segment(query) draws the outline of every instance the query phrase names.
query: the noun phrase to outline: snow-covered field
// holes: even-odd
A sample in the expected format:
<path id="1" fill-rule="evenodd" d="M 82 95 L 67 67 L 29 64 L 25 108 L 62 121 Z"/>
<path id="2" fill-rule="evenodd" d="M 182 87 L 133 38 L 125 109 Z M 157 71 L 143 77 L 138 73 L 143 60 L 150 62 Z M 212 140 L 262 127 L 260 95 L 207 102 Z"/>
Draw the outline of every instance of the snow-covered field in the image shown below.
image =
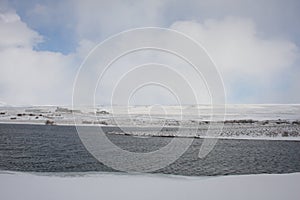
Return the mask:
<path id="1" fill-rule="evenodd" d="M 207 105 L 190 106 L 134 106 L 126 107 L 122 106 L 106 107 L 101 106 L 95 107 L 81 107 L 76 109 L 66 106 L 59 107 L 55 106 L 10 107 L 0 107 L 0 123 L 19 123 L 42 124 L 46 123 L 60 125 L 74 125 L 74 115 L 77 119 L 77 125 L 90 126 L 96 125 L 105 126 L 134 127 L 167 127 L 162 131 L 132 131 L 129 134 L 141 136 L 151 136 L 155 135 L 166 136 L 201 137 L 211 137 L 205 133 L 209 127 L 213 129 L 219 124 L 211 120 L 211 107 Z M 221 138 L 228 138 L 249 139 L 253 138 L 260 139 L 271 139 L 300 140 L 300 105 L 227 105 L 226 108 L 223 131 L 217 136 Z M 216 109 L 216 115 L 223 119 L 221 110 Z M 180 133 L 168 128 L 177 128 L 179 127 L 183 128 Z M 124 134 L 121 132 L 112 132 L 118 134 Z"/>
<path id="2" fill-rule="evenodd" d="M 95 174 L 66 176 L 64 175 L 40 175 L 24 173 L 10 172 L 0 172 L 0 199 L 7 200 L 14 200 L 18 199 L 29 200 L 51 200 L 64 199 L 62 200 L 103 199 L 107 200 L 114 199 L 128 199 L 133 200 L 150 199 L 148 200 L 157 199 L 168 200 L 185 199 L 236 200 L 280 200 L 284 199 L 293 200 L 298 200 L 300 197 L 300 192 L 299 188 L 300 182 L 300 173 L 275 175 L 248 175 L 234 176 L 212 177 L 186 177 L 158 175 Z"/>

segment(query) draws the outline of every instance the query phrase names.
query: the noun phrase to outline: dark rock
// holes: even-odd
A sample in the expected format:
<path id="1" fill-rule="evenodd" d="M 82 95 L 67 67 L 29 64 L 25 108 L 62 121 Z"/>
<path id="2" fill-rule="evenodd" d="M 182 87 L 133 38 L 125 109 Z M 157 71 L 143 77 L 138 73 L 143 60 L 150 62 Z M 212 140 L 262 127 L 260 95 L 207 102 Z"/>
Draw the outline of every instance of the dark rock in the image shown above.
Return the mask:
<path id="1" fill-rule="evenodd" d="M 109 112 L 104 110 L 100 111 L 97 111 L 96 114 L 103 114 L 101 115 L 105 114 L 103 115 L 109 114 Z"/>
<path id="2" fill-rule="evenodd" d="M 54 121 L 48 120 L 46 120 L 45 125 L 55 125 Z"/>
<path id="3" fill-rule="evenodd" d="M 282 133 L 282 137 L 288 137 L 289 135 L 290 134 L 286 131 Z"/>

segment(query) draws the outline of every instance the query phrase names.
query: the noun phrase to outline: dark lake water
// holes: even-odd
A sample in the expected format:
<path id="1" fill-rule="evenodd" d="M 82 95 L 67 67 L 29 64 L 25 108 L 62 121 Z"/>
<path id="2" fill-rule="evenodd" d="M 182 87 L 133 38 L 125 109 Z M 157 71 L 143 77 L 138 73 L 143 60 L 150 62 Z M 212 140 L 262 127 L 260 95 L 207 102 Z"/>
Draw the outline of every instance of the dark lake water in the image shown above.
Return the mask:
<path id="1" fill-rule="evenodd" d="M 96 160 L 85 148 L 78 136 L 75 127 L 69 126 L 55 126 L 33 125 L 11 124 L 0 124 L 0 170 L 40 172 L 81 172 L 98 171 L 111 172 L 115 171 Z M 198 158 L 199 149 L 203 140 L 196 138 L 190 147 L 177 161 L 166 167 L 153 173 L 158 173 L 182 175 L 194 176 L 211 175 L 247 174 L 268 173 L 285 173 L 300 172 L 300 142 L 296 141 L 278 141 L 256 140 L 218 140 L 217 144 L 210 154 L 203 159 Z M 146 139 L 123 135 L 116 135 L 108 134 L 109 139 L 120 147 L 129 151 L 138 152 L 147 152 L 156 150 L 169 143 L 172 138 L 160 137 L 152 137 Z"/>

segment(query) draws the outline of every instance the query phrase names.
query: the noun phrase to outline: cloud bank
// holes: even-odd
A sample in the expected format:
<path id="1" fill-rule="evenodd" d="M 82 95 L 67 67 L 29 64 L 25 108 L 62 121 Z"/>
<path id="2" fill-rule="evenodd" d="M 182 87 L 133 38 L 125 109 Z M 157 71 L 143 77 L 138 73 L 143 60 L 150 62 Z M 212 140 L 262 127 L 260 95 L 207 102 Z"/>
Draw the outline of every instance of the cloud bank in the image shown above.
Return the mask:
<path id="1" fill-rule="evenodd" d="M 38 33 L 27 26 L 14 11 L 3 13 L 1 13 L 0 18 L 0 87 L 0 95 L 1 101 L 14 105 L 49 104 L 61 103 L 70 101 L 72 81 L 73 79 L 70 68 L 72 67 L 73 59 L 72 55 L 65 56 L 60 53 L 45 51 L 37 51 L 33 49 L 37 44 L 43 41 L 43 37 Z"/>
<path id="2" fill-rule="evenodd" d="M 187 1 L 185 5 L 171 1 L 141 1 L 137 2 L 127 1 L 111 1 L 110 3 L 101 1 L 62 1 L 51 3 L 52 1 L 39 2 L 29 1 L 26 5 L 18 2 L 2 4 L 0 19 L 0 101 L 15 105 L 30 104 L 71 104 L 72 87 L 75 76 L 80 64 L 92 48 L 112 34 L 131 28 L 147 26 L 156 26 L 170 28 L 189 35 L 203 46 L 217 65 L 224 81 L 228 103 L 300 103 L 300 82 L 298 78 L 300 71 L 299 66 L 300 60 L 298 43 L 291 34 L 283 34 L 279 31 L 272 33 L 276 29 L 272 26 L 261 26 L 266 24 L 266 18 L 260 21 L 257 17 L 262 15 L 256 7 L 247 1 L 247 5 L 252 9 L 253 17 L 249 14 L 235 11 L 244 6 L 238 1 L 231 1 L 227 4 L 216 1 L 204 1 L 200 3 L 196 1 Z M 100 103 L 108 103 L 109 93 L 117 75 L 121 76 L 127 66 L 139 64 L 155 57 L 156 61 L 162 61 L 167 62 L 178 70 L 187 71 L 188 66 L 181 64 L 172 58 L 164 57 L 163 59 L 150 52 L 149 54 L 132 56 L 120 63 L 106 80 L 106 91 L 99 91 Z M 143 95 L 139 94 L 137 104 L 153 102 L 174 103 L 173 99 L 168 101 L 170 97 L 159 90 L 151 88 L 148 92 L 144 92 L 148 99 L 143 103 Z M 274 17 L 273 21 L 295 16 L 291 5 L 298 6 L 298 4 L 288 0 L 286 7 L 290 9 L 292 13 L 268 13 L 268 18 Z M 275 0 L 270 7 L 275 11 L 281 5 Z M 61 43 L 54 48 L 50 45 Z M 220 8 L 221 3 L 226 9 Z M 176 15 L 169 10 L 175 11 Z M 154 99 L 149 101 L 150 97 Z"/>
<path id="3" fill-rule="evenodd" d="M 222 20 L 206 20 L 202 23 L 198 23 L 193 21 L 181 21 L 173 23 L 171 28 L 187 34 L 199 42 L 208 52 L 218 67 L 224 80 L 228 95 L 231 101 L 238 102 L 256 103 L 265 102 L 271 102 L 276 101 L 275 97 L 280 91 L 280 87 L 284 85 L 289 88 L 294 85 L 285 85 L 294 78 L 288 76 L 289 72 L 294 70 L 294 66 L 299 56 L 299 48 L 293 43 L 287 40 L 272 38 L 262 38 L 257 34 L 257 30 L 252 20 L 233 17 L 228 17 Z"/>

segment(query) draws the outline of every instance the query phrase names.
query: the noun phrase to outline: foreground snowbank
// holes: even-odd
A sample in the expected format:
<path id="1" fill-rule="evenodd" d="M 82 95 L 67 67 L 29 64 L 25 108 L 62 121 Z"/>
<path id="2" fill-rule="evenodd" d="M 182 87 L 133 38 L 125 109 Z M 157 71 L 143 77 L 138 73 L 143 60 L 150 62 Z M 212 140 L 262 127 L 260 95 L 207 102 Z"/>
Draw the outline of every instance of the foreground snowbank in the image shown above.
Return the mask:
<path id="1" fill-rule="evenodd" d="M 214 177 L 175 177 L 165 176 L 123 175 L 101 174 L 93 174 L 82 176 L 44 176 L 22 173 L 0 172 L 0 199 L 11 200 L 19 199 L 30 200 L 34 200 L 61 199 L 66 200 L 70 199 L 74 200 L 91 199 L 128 199 L 132 200 L 137 199 L 161 199 L 165 200 L 169 199 L 173 200 L 178 199 L 220 199 L 224 200 L 229 199 L 245 200 L 250 199 L 259 199 L 266 200 L 299 199 L 300 195 L 299 184 L 300 186 L 300 173 L 279 175 L 258 175 L 236 176 Z"/>

